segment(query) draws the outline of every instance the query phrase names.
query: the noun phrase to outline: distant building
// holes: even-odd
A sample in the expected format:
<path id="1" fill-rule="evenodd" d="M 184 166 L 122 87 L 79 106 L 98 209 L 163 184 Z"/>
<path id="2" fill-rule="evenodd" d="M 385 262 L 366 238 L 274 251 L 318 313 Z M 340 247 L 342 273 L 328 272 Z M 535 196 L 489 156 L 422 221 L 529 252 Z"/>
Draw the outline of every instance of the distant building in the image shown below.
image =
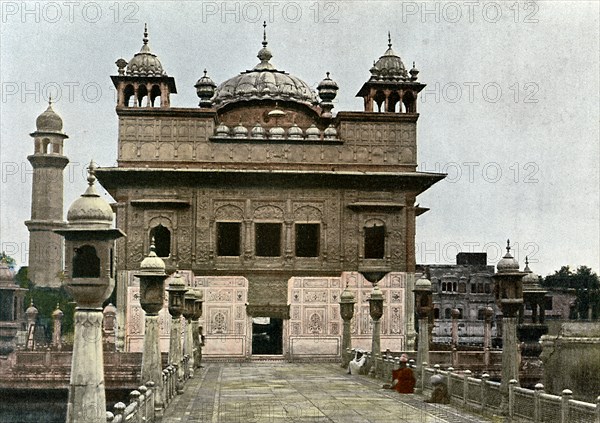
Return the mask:
<path id="1" fill-rule="evenodd" d="M 450 343 L 452 322 L 451 312 L 454 307 L 459 310 L 458 326 L 459 344 L 483 344 L 484 324 L 484 309 L 488 306 L 492 307 L 495 317 L 492 323 L 492 338 L 500 336 L 500 331 L 497 325 L 500 321 L 501 312 L 496 306 L 494 296 L 494 283 L 492 277 L 494 273 L 494 266 L 487 265 L 487 253 L 459 253 L 456 258 L 456 265 L 421 265 L 420 268 L 426 273 L 432 284 L 434 312 L 434 324 L 432 334 L 434 343 Z"/>

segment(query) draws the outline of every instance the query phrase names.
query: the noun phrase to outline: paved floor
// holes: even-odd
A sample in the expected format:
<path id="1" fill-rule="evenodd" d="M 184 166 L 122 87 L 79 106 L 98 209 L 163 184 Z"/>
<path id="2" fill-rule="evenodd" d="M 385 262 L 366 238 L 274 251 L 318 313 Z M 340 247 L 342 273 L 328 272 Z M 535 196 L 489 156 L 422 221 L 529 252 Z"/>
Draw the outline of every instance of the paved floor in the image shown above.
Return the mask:
<path id="1" fill-rule="evenodd" d="M 295 422 L 311 423 L 322 422 L 361 423 L 408 422 L 413 423 L 478 422 L 490 422 L 484 418 L 459 411 L 449 406 L 423 403 L 423 398 L 416 395 L 401 395 L 389 390 L 381 389 L 381 382 L 364 376 L 351 376 L 334 363 L 296 364 L 280 362 L 252 362 L 232 364 L 208 364 L 187 383 L 184 394 L 176 397 L 169 406 L 163 419 L 163 423 L 188 422 L 232 423 L 272 423 Z"/>

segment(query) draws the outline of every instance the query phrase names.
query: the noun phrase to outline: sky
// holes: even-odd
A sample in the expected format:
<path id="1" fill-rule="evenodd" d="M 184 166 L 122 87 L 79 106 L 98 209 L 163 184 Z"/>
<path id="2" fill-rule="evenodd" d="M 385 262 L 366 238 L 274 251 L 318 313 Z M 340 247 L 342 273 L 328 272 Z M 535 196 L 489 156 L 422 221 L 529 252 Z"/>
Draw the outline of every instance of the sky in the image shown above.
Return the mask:
<path id="1" fill-rule="evenodd" d="M 262 40 L 262 22 L 266 20 L 271 63 L 316 87 L 328 71 L 340 87 L 334 110 L 362 110 L 363 102 L 354 96 L 369 77 L 371 64 L 386 51 L 389 31 L 394 48 L 409 69 L 415 61 L 421 82 L 427 84 L 418 101 L 418 170 L 447 173 L 448 177 L 419 196 L 416 202 L 431 210 L 417 218 L 416 263 L 454 264 L 457 252 L 486 251 L 489 265 L 500 260 L 508 237 L 514 246 L 512 252 L 522 265 L 528 255 L 532 271 L 545 276 L 565 265 L 585 265 L 600 271 L 600 149 L 599 76 L 600 2 L 566 1 L 511 2 L 505 1 L 408 2 L 404 1 L 168 1 L 82 1 L 46 2 L 0 1 L 0 248 L 24 266 L 28 259 L 28 232 L 23 222 L 31 216 L 31 167 L 26 158 L 33 150 L 34 119 L 46 109 L 49 95 L 53 97 L 54 110 L 62 116 L 66 134 L 65 153 L 71 161 L 65 171 L 65 210 L 86 188 L 84 165 L 92 158 L 101 166 L 115 166 L 117 155 L 116 96 L 109 76 L 117 74 L 116 59 L 130 60 L 141 47 L 144 23 L 148 24 L 150 46 L 177 85 L 178 94 L 170 96 L 173 107 L 197 107 L 198 100 L 193 86 L 205 68 L 217 84 L 255 65 Z"/>

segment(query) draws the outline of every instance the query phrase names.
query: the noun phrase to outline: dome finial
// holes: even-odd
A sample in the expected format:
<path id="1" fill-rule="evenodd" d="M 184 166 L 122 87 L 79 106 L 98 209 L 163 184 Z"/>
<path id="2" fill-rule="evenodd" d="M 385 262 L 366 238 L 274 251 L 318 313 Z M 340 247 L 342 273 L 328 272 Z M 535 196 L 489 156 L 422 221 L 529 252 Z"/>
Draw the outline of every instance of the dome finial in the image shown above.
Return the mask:
<path id="1" fill-rule="evenodd" d="M 89 164 L 87 168 L 88 170 L 88 178 L 87 176 L 88 185 L 93 186 L 96 180 L 95 173 L 95 172 L 98 166 L 97 165 L 92 159 Z"/>
<path id="2" fill-rule="evenodd" d="M 143 41 L 144 45 L 147 45 L 148 43 L 148 36 L 147 23 L 145 23 L 144 30 L 144 34 Z"/>
<path id="3" fill-rule="evenodd" d="M 392 46 L 391 38 L 391 34 L 389 30 L 388 33 L 388 48 L 391 48 Z"/>
<path id="4" fill-rule="evenodd" d="M 265 20 L 263 23 L 263 39 L 262 43 L 263 47 L 266 47 L 268 43 L 267 41 L 266 34 L 266 27 L 267 25 Z"/>
<path id="5" fill-rule="evenodd" d="M 154 235 L 151 239 L 150 252 L 150 254 L 155 253 L 156 248 L 155 245 L 155 239 Z"/>
<path id="6" fill-rule="evenodd" d="M 528 266 L 529 262 L 528 257 L 527 255 L 525 258 L 525 263 L 528 268 Z"/>
<path id="7" fill-rule="evenodd" d="M 510 241 L 511 240 L 507 239 L 507 244 L 506 251 L 507 249 L 507 254 L 510 254 L 511 247 L 510 246 Z"/>
<path id="8" fill-rule="evenodd" d="M 52 104 L 52 97 L 50 93 L 48 101 L 48 105 L 51 106 Z"/>

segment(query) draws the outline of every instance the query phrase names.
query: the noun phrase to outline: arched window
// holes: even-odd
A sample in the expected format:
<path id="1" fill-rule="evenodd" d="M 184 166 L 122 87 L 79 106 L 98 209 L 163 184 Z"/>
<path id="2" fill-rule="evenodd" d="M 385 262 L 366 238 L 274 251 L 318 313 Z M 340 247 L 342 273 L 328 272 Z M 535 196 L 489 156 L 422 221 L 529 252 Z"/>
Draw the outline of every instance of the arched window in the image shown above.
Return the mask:
<path id="1" fill-rule="evenodd" d="M 446 308 L 444 312 L 444 315 L 445 319 L 451 319 L 451 310 L 450 308 Z"/>
<path id="2" fill-rule="evenodd" d="M 142 107 L 143 105 L 147 105 L 148 98 L 148 91 L 145 85 L 140 85 L 138 89 L 138 93 L 137 97 L 138 107 Z M 143 104 L 144 99 L 146 99 L 146 104 Z"/>
<path id="3" fill-rule="evenodd" d="M 385 98 L 385 94 L 381 91 L 377 91 L 373 99 L 378 108 L 377 112 L 383 112 L 384 110 Z"/>
<path id="4" fill-rule="evenodd" d="M 399 92 L 393 91 L 388 97 L 388 104 L 387 111 L 390 112 L 401 112 L 400 97 L 398 93 Z"/>
<path id="5" fill-rule="evenodd" d="M 133 107 L 135 104 L 134 105 L 135 100 L 134 95 L 135 93 L 133 85 L 129 84 L 125 87 L 124 92 L 124 105 L 129 107 Z"/>
<path id="6" fill-rule="evenodd" d="M 447 286 L 446 282 L 443 282 L 442 285 L 442 292 L 446 292 L 447 290 Z"/>
<path id="7" fill-rule="evenodd" d="M 370 221 L 364 228 L 364 259 L 383 259 L 385 255 L 385 225 L 379 221 Z"/>
<path id="8" fill-rule="evenodd" d="M 96 250 L 93 246 L 85 245 L 75 249 L 75 254 L 73 258 L 72 278 L 95 278 L 100 277 L 100 260 L 97 255 Z"/>
<path id="9" fill-rule="evenodd" d="M 161 97 L 160 99 L 161 94 L 160 87 L 157 85 L 153 85 L 150 94 L 150 103 L 152 107 L 160 107 L 161 105 Z M 155 100 L 157 100 L 158 98 L 158 104 L 155 104 Z"/>
<path id="10" fill-rule="evenodd" d="M 438 308 L 434 308 L 434 319 L 439 319 L 440 317 L 440 309 Z"/>
<path id="11" fill-rule="evenodd" d="M 171 233 L 169 229 L 165 227 L 161 224 L 158 225 L 151 229 L 150 234 L 150 242 L 154 238 L 155 250 L 157 256 L 162 257 L 170 257 L 171 239 Z"/>

